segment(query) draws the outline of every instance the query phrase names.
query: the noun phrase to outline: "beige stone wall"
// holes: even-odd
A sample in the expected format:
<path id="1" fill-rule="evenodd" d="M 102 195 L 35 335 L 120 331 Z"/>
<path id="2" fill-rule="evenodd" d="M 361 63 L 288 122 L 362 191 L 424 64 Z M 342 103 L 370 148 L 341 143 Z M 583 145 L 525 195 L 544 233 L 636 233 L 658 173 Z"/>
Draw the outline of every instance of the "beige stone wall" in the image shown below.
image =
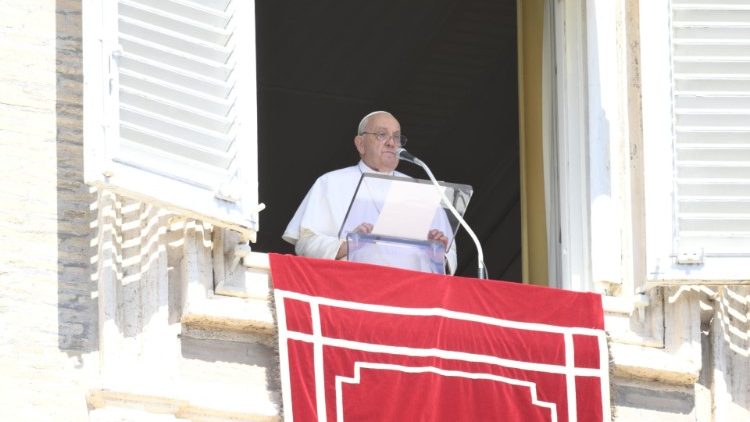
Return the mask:
<path id="1" fill-rule="evenodd" d="M 0 421 L 65 420 L 276 420 L 280 397 L 271 330 L 257 331 L 255 304 L 261 308 L 266 328 L 270 320 L 265 299 L 251 304 L 244 298 L 208 298 L 212 295 L 211 230 L 205 231 L 197 244 L 190 225 L 178 218 L 175 231 L 167 227 L 173 219 L 156 208 L 120 198 L 104 202 L 83 182 L 81 5 L 79 1 L 23 0 L 0 0 L 0 53 L 0 168 Z M 102 265 L 104 253 L 98 251 L 103 239 L 116 249 L 108 256 L 115 265 Z M 193 299 L 189 305 L 187 291 L 190 284 L 204 285 Z M 192 308 L 188 324 L 180 323 L 187 305 Z M 192 248 L 187 259 L 184 245 L 203 245 Z M 111 209 L 108 214 L 99 213 L 103 203 Z M 102 221 L 110 222 L 104 233 L 99 231 Z"/>
<path id="2" fill-rule="evenodd" d="M 750 419 L 750 386 L 746 374 L 750 373 L 748 316 L 750 312 L 750 286 L 703 286 L 687 285 L 662 287 L 664 312 L 663 329 L 664 346 L 642 347 L 610 339 L 610 348 L 613 353 L 614 371 L 612 394 L 615 421 L 644 420 L 675 421 L 736 421 Z M 656 301 L 652 301 L 650 307 L 660 312 Z M 612 335 L 613 324 L 607 326 Z"/>
<path id="3" fill-rule="evenodd" d="M 89 278 L 91 205 L 92 198 L 82 180 L 81 119 L 82 105 L 80 3 L 72 1 L 29 0 L 1 0 L 0 5 L 0 104 L 0 255 L 0 415 L 0 420 L 79 420 L 87 418 L 85 392 L 92 381 L 94 365 L 87 363 L 97 359 L 96 283 Z"/>

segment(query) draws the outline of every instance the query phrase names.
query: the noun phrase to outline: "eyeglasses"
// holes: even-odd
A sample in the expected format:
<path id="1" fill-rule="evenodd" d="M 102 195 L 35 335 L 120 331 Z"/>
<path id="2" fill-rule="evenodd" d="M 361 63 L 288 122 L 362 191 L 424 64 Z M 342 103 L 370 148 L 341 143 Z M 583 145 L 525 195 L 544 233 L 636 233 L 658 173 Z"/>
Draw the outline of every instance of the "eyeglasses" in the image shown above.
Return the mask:
<path id="1" fill-rule="evenodd" d="M 382 143 L 386 142 L 387 140 L 392 138 L 395 144 L 400 146 L 404 146 L 407 142 L 407 138 L 403 135 L 399 134 L 389 134 L 386 132 L 375 132 L 377 133 L 369 132 L 361 132 L 360 135 L 371 134 L 369 135 L 374 135 L 377 140 Z"/>

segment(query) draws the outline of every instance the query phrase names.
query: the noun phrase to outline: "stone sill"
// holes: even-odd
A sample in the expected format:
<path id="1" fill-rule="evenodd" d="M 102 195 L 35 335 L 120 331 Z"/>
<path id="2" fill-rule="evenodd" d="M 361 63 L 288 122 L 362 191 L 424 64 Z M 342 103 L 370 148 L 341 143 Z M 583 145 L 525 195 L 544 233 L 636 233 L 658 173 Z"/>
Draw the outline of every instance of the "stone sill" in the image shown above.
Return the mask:
<path id="1" fill-rule="evenodd" d="M 274 319 L 269 300 L 265 299 L 250 299 L 216 295 L 200 300 L 191 300 L 183 314 L 181 320 L 182 324 L 205 328 L 238 331 L 249 331 L 272 335 L 275 329 Z"/>
<path id="2" fill-rule="evenodd" d="M 619 297 L 603 296 L 603 309 L 605 313 L 605 330 L 607 330 L 612 374 L 617 377 L 644 380 L 654 380 L 673 385 L 688 386 L 697 383 L 702 364 L 700 346 L 688 341 L 687 344 L 675 344 L 674 339 L 690 339 L 699 329 L 691 308 L 698 304 L 674 303 L 655 301 L 646 295 L 637 295 L 632 297 Z"/>
<path id="3" fill-rule="evenodd" d="M 113 416 L 127 409 L 130 416 L 137 416 L 133 413 L 140 413 L 144 420 L 151 420 L 156 415 L 170 415 L 181 420 L 200 421 L 204 420 L 241 421 L 276 421 L 280 419 L 278 413 L 274 412 L 269 413 L 269 409 L 277 410 L 272 403 L 259 403 L 256 399 L 246 401 L 245 409 L 232 409 L 226 406 L 220 408 L 193 403 L 187 400 L 176 399 L 162 396 L 141 394 L 130 392 L 107 389 L 91 390 L 87 396 L 87 403 L 91 410 L 90 416 L 91 420 L 114 420 L 108 415 Z"/>
<path id="4" fill-rule="evenodd" d="M 651 347 L 610 342 L 611 363 L 614 376 L 625 378 L 635 378 L 645 380 L 656 380 L 675 385 L 691 385 L 697 382 L 701 368 L 701 364 L 673 354 L 663 349 Z"/>
<path id="5" fill-rule="evenodd" d="M 244 267 L 242 284 L 221 289 L 217 287 L 215 294 L 209 293 L 207 298 L 199 294 L 189 296 L 182 315 L 181 321 L 183 325 L 205 329 L 213 329 L 243 332 L 253 332 L 269 335 L 273 335 L 275 331 L 274 319 L 270 296 L 270 266 L 267 254 L 252 252 L 242 259 Z"/>

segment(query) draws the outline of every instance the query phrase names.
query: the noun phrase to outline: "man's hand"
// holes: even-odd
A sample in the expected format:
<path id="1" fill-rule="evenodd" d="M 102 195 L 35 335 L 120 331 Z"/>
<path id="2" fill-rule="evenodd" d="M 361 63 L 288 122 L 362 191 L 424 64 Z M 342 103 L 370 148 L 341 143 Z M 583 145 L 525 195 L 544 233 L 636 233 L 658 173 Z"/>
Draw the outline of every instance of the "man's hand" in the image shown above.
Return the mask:
<path id="1" fill-rule="evenodd" d="M 431 229 L 428 233 L 428 240 L 436 240 L 442 242 L 447 251 L 448 245 L 449 238 L 441 231 L 437 229 Z"/>
<path id="2" fill-rule="evenodd" d="M 361 223 L 361 224 L 355 227 L 352 231 L 356 233 L 371 233 L 373 229 L 373 224 L 369 223 Z"/>
<path id="3" fill-rule="evenodd" d="M 373 224 L 369 223 L 362 223 L 355 227 L 351 232 L 358 233 L 371 233 L 373 229 Z M 348 247 L 347 242 L 343 242 L 340 246 L 338 250 L 336 255 L 336 259 L 341 259 L 348 255 Z"/>

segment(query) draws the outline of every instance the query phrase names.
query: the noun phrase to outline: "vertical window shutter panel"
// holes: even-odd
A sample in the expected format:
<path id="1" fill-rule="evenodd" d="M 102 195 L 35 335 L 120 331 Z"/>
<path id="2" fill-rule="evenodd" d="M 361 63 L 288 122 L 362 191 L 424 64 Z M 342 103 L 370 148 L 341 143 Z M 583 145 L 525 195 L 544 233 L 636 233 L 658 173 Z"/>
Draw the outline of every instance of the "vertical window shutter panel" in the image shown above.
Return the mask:
<path id="1" fill-rule="evenodd" d="M 672 35 L 675 149 L 675 167 L 677 252 L 703 252 L 707 254 L 750 254 L 750 2 L 743 4 L 736 2 L 697 2 L 674 0 L 672 4 Z"/>

